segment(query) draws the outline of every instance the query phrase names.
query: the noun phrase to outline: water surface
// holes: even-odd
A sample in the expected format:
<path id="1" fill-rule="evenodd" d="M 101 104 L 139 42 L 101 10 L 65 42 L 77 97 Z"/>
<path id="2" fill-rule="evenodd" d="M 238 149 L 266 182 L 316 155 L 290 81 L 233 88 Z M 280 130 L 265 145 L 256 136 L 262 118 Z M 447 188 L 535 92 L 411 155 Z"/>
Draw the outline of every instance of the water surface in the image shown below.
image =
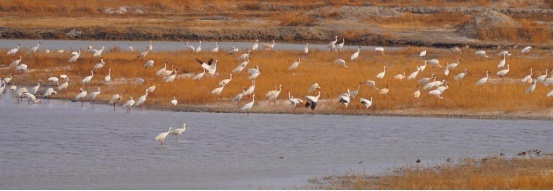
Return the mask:
<path id="1" fill-rule="evenodd" d="M 146 110 L 140 111 L 134 110 L 129 114 L 119 107 L 116 113 L 108 105 L 96 105 L 93 110 L 87 102 L 82 109 L 79 103 L 63 101 L 29 105 L 25 102 L 18 104 L 5 93 L 0 102 L 0 189 L 252 189 L 269 188 L 280 189 L 306 185 L 309 178 L 343 174 L 350 171 L 373 173 L 389 172 L 395 167 L 413 163 L 420 158 L 424 166 L 442 163 L 448 158 L 481 157 L 503 153 L 510 157 L 523 150 L 540 149 L 545 153 L 553 152 L 553 134 L 550 121 L 522 120 L 518 121 L 428 118 L 321 115 L 253 114 L 175 112 Z M 175 136 L 168 136 L 163 146 L 153 140 L 158 133 L 167 131 L 168 127 L 180 128 L 184 121 L 188 127 L 179 142 Z"/>

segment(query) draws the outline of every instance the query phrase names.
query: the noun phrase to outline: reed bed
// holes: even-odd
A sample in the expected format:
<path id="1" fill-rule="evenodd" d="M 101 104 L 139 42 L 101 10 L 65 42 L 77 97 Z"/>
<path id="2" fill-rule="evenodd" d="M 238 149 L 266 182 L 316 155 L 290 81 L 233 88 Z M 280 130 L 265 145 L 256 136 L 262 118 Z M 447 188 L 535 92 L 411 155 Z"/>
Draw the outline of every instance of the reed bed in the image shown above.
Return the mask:
<path id="1" fill-rule="evenodd" d="M 372 190 L 377 189 L 408 190 L 451 190 L 455 189 L 468 190 L 513 189 L 523 189 L 527 190 L 544 189 L 550 189 L 553 185 L 553 176 L 552 172 L 553 164 L 553 159 L 549 156 L 545 157 L 522 157 L 508 159 L 504 158 L 490 157 L 481 160 L 471 159 L 464 159 L 459 162 L 450 162 L 432 167 L 427 167 L 423 165 L 407 165 L 392 173 L 379 176 L 370 176 L 363 173 L 352 173 L 342 176 L 318 178 L 311 179 L 312 187 L 308 186 L 307 189 L 330 189 L 349 190 L 368 189 Z"/>
<path id="2" fill-rule="evenodd" d="M 396 111 L 409 110 L 415 114 L 430 111 L 470 113 L 484 112 L 504 114 L 548 113 L 553 104 L 552 98 L 545 96 L 553 88 L 539 84 L 533 93 L 525 94 L 525 89 L 531 85 L 519 81 L 533 69 L 533 78 L 544 74 L 546 69 L 551 69 L 551 55 L 549 51 L 533 50 L 527 55 L 520 54 L 520 49 L 510 49 L 513 55 L 507 58 L 506 65 L 510 65 L 510 71 L 503 80 L 496 76 L 497 66 L 502 57 L 495 55 L 499 50 L 488 50 L 489 59 L 474 56 L 474 49 L 463 49 L 461 55 L 446 49 L 426 48 L 428 53 L 425 58 L 419 58 L 419 52 L 425 49 L 421 47 L 411 47 L 395 50 L 386 50 L 384 55 L 372 50 L 362 49 L 358 59 L 350 61 L 349 57 L 355 51 L 331 52 L 324 50 L 311 50 L 307 56 L 298 51 L 274 51 L 258 50 L 251 53 L 251 61 L 242 72 L 234 75 L 232 81 L 225 87 L 220 95 L 213 95 L 210 91 L 218 87 L 219 81 L 229 78 L 230 72 L 243 61 L 236 58 L 247 50 L 243 50 L 237 55 L 229 55 L 225 49 L 215 53 L 209 51 L 212 47 L 204 43 L 204 51 L 198 53 L 184 50 L 174 51 L 156 51 L 150 52 L 144 60 L 137 58 L 138 52 L 131 52 L 114 49 L 103 52 L 104 67 L 94 72 L 94 76 L 89 84 L 82 84 L 80 80 L 89 75 L 94 65 L 99 62 L 99 58 L 83 50 L 78 62 L 68 63 L 70 53 L 43 53 L 27 54 L 24 48 L 15 56 L 1 56 L 0 77 L 5 78 L 11 73 L 15 75 L 12 82 L 19 87 L 33 87 L 40 78 L 43 83 L 39 91 L 43 91 L 49 86 L 48 77 L 66 74 L 70 79 L 69 88 L 52 97 L 59 99 L 73 99 L 81 87 L 91 93 L 101 87 L 101 94 L 96 98 L 96 102 L 107 102 L 112 95 L 117 93 L 123 96 L 122 104 L 131 96 L 136 99 L 145 93 L 145 89 L 153 85 L 157 86 L 155 91 L 149 94 L 144 107 L 180 110 L 198 110 L 209 108 L 213 111 L 239 111 L 230 99 L 251 85 L 247 70 L 258 65 L 262 73 L 255 81 L 256 103 L 251 111 L 258 112 L 289 113 L 293 111 L 287 99 L 288 90 L 293 97 L 303 98 L 308 95 L 316 95 L 317 91 L 308 94 L 307 89 L 312 83 L 318 83 L 321 87 L 321 102 L 315 111 L 324 113 L 363 114 L 386 113 Z M 445 80 L 450 87 L 442 93 L 443 99 L 439 99 L 421 88 L 421 98 L 414 98 L 413 93 L 416 89 L 418 79 L 429 77 L 434 73 L 437 81 Z M 416 66 L 424 65 L 424 59 L 438 59 L 443 67 L 449 62 L 461 61 L 457 68 L 451 70 L 448 76 L 443 75 L 443 69 L 427 65 L 426 70 L 419 72 L 415 80 L 398 80 L 393 78 L 397 73 L 408 75 L 416 70 Z M 206 74 L 201 80 L 193 81 L 190 76 L 200 73 L 202 69 L 196 58 L 206 61 L 210 58 L 218 60 L 216 75 L 212 77 Z M 357 89 L 359 84 L 368 80 L 376 81 L 376 88 L 361 85 L 359 93 L 346 108 L 338 102 L 337 96 L 347 91 Z M 178 74 L 174 82 L 165 83 L 162 77 L 153 74 L 162 67 L 165 60 L 168 64 L 167 69 L 174 67 Z M 276 106 L 269 105 L 264 94 L 280 85 L 283 86 Z M 24 56 L 21 62 L 27 64 L 30 70 L 26 73 L 17 73 L 14 68 L 6 67 L 20 55 Z M 359 101 L 360 97 L 373 98 L 373 105 L 367 110 Z M 490 74 L 488 82 L 482 86 L 476 86 L 475 82 L 485 76 L 486 69 Z M 298 58 L 302 60 L 297 70 L 288 70 L 288 66 Z M 465 70 L 469 72 L 462 80 L 456 81 L 452 77 Z M 340 58 L 345 60 L 349 69 L 333 63 Z M 155 60 L 154 68 L 142 67 L 147 60 Z M 102 81 L 108 72 L 111 68 L 111 82 L 106 84 Z M 391 91 L 386 95 L 380 95 L 377 90 L 387 87 Z M 387 69 L 383 79 L 377 79 L 376 75 L 382 71 L 385 65 Z M 176 107 L 169 104 L 174 96 L 180 102 Z M 136 78 L 145 78 L 145 84 L 136 84 Z M 241 105 L 252 100 L 244 96 Z M 309 112 L 301 109 L 295 112 Z"/>

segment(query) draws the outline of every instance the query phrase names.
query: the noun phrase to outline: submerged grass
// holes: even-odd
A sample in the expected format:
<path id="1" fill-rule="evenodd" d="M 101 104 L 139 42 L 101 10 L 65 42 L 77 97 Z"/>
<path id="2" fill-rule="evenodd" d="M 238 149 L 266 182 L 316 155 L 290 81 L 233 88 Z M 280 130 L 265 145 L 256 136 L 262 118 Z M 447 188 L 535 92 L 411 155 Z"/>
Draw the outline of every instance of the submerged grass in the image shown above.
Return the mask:
<path id="1" fill-rule="evenodd" d="M 362 49 L 358 59 L 350 61 L 349 57 L 354 51 L 332 52 L 325 50 L 311 50 L 308 56 L 296 51 L 272 51 L 258 50 L 251 53 L 251 61 L 242 72 L 234 75 L 232 81 L 225 87 L 220 95 L 212 95 L 210 91 L 218 87 L 218 82 L 229 77 L 230 72 L 243 61 L 223 51 L 216 53 L 204 51 L 198 53 L 189 51 L 155 51 L 148 54 L 144 60 L 137 58 L 138 52 L 117 51 L 103 52 L 103 59 L 106 64 L 102 69 L 95 71 L 91 83 L 85 85 L 80 82 L 85 76 L 89 76 L 92 68 L 100 59 L 84 51 L 76 63 L 68 63 L 69 54 L 49 53 L 40 52 L 33 55 L 23 53 L 22 63 L 28 64 L 29 73 L 17 73 L 14 68 L 3 68 L 0 72 L 2 79 L 11 73 L 15 75 L 12 82 L 19 86 L 33 87 L 40 78 L 43 82 L 42 91 L 50 85 L 47 81 L 48 77 L 66 74 L 70 79 L 70 87 L 52 98 L 73 99 L 80 87 L 91 93 L 101 86 L 102 92 L 96 100 L 107 102 L 112 95 L 117 93 L 123 96 L 123 103 L 130 95 L 135 99 L 143 95 L 147 87 L 155 85 L 157 89 L 149 95 L 144 106 L 154 108 L 170 108 L 184 110 L 190 106 L 208 106 L 220 111 L 233 111 L 232 97 L 251 85 L 246 69 L 259 66 L 261 74 L 256 80 L 256 101 L 266 101 L 264 94 L 279 85 L 283 86 L 277 106 L 255 105 L 251 111 L 268 112 L 291 112 L 287 97 L 288 90 L 294 97 L 303 98 L 308 95 L 316 95 L 316 91 L 308 94 L 307 89 L 312 83 L 318 83 L 322 88 L 320 99 L 329 101 L 320 103 L 316 110 L 329 113 L 347 113 L 358 114 L 400 110 L 413 110 L 419 113 L 436 110 L 450 112 L 459 111 L 512 113 L 531 112 L 529 113 L 545 112 L 553 106 L 553 101 L 545 95 L 553 88 L 538 84 L 534 93 L 524 94 L 525 89 L 531 84 L 520 83 L 520 79 L 529 74 L 533 67 L 533 78 L 544 74 L 550 67 L 551 54 L 537 50 L 532 50 L 530 55 L 519 54 L 519 49 L 512 49 L 513 56 L 506 58 L 511 69 L 503 81 L 494 74 L 504 68 L 498 69 L 496 64 L 503 58 L 496 55 L 494 50 L 488 50 L 490 59 L 483 59 L 473 54 L 475 50 L 463 49 L 462 54 L 457 54 L 445 49 L 428 49 L 426 59 L 436 58 L 444 68 L 447 62 L 455 62 L 460 59 L 461 63 L 446 76 L 442 73 L 444 69 L 427 65 L 426 70 L 419 72 L 415 80 L 398 80 L 393 78 L 397 73 L 408 75 L 416 70 L 416 66 L 424 65 L 424 59 L 417 55 L 423 48 L 408 47 L 400 50 L 386 50 L 386 56 L 371 50 Z M 443 99 L 439 99 L 420 87 L 421 95 L 419 99 L 412 97 L 419 79 L 429 77 L 433 74 L 437 76 L 436 80 L 449 83 L 449 88 L 442 93 Z M 190 77 L 203 71 L 195 58 L 206 61 L 210 58 L 218 59 L 217 73 L 213 78 L 207 74 L 198 81 L 193 81 Z M 361 85 L 358 96 L 352 98 L 348 108 L 344 108 L 337 100 L 338 95 L 358 88 L 359 83 L 368 80 L 375 80 L 377 88 Z M 173 82 L 165 83 L 162 77 L 153 74 L 162 67 L 165 60 L 168 64 L 167 69 L 174 67 L 179 74 Z M 370 110 L 365 110 L 363 105 L 358 101 L 360 97 L 368 98 L 372 96 L 374 101 Z M 491 72 L 488 82 L 482 86 L 476 86 L 475 82 L 484 77 L 486 69 Z M 0 63 L 10 63 L 18 56 L 0 56 Z M 460 81 L 454 81 L 452 77 L 465 70 L 469 73 Z M 298 59 L 302 61 L 296 70 L 288 70 L 288 66 Z M 345 60 L 349 69 L 333 63 L 338 58 Z M 154 68 L 142 67 L 147 60 L 155 60 Z M 104 84 L 103 79 L 108 73 L 111 68 L 111 83 Z M 377 90 L 386 87 L 390 88 L 387 95 L 380 95 Z M 382 71 L 386 65 L 386 72 L 383 79 L 377 79 L 376 75 Z M 176 107 L 169 105 L 174 96 L 180 102 Z M 146 79 L 144 84 L 135 83 L 136 78 Z M 241 103 L 250 102 L 251 98 L 244 97 Z"/>

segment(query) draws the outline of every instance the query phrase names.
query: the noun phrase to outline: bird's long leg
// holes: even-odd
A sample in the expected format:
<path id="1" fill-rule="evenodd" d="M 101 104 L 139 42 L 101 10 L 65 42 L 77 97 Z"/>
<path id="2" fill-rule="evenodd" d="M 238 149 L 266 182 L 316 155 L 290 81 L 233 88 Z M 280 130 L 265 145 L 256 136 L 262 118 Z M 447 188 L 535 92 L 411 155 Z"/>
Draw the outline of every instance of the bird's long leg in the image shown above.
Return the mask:
<path id="1" fill-rule="evenodd" d="M 83 107 L 83 100 L 81 98 L 81 107 Z"/>
<path id="2" fill-rule="evenodd" d="M 116 103 L 113 103 L 114 113 L 116 110 Z"/>

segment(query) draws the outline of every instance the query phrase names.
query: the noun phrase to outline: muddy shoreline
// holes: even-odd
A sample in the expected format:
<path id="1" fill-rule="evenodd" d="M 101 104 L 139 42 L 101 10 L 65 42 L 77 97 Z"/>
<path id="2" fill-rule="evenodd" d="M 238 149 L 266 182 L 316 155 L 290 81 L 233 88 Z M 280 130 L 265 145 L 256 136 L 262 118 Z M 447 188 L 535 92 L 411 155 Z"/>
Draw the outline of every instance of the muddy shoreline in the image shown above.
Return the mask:
<path id="1" fill-rule="evenodd" d="M 491 120 L 532 120 L 553 121 L 553 110 L 549 111 L 520 111 L 517 113 L 508 113 L 500 111 L 484 111 L 476 112 L 465 110 L 444 110 L 414 109 L 380 110 L 376 109 L 360 110 L 337 110 L 327 106 L 321 106 L 313 112 L 302 107 L 298 107 L 296 111 L 293 111 L 287 101 L 280 100 L 276 108 L 270 107 L 269 101 L 256 101 L 250 113 L 255 114 L 275 114 L 310 115 L 339 115 L 360 116 L 407 117 L 440 118 L 472 119 Z M 147 104 L 141 108 L 144 110 L 184 112 L 228 113 L 242 113 L 246 116 L 246 112 L 241 111 L 234 107 L 234 103 L 222 102 L 217 103 L 203 104 L 178 104 L 177 106 L 167 105 L 159 105 Z M 71 99 L 57 98 L 52 98 L 52 100 L 65 101 L 73 102 Z M 118 112 L 124 111 L 120 103 L 116 106 Z M 113 105 L 106 102 L 101 101 L 97 101 L 96 104 Z M 140 108 L 133 107 L 130 113 L 137 112 Z M 41 103 L 48 103 L 47 99 L 42 99 Z"/>

